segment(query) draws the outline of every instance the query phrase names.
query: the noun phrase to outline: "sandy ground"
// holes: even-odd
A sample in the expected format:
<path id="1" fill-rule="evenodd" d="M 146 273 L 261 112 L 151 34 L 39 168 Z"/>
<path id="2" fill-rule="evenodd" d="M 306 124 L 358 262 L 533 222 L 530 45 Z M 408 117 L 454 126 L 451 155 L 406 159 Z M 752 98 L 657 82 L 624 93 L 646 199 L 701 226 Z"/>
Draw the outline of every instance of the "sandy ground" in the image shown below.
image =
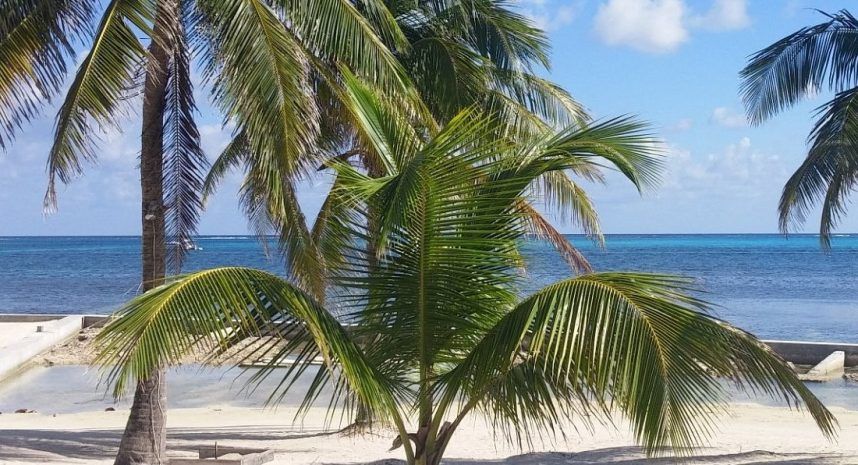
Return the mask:
<path id="1" fill-rule="evenodd" d="M 34 358 L 29 362 L 30 366 L 37 365 L 45 366 L 62 365 L 92 365 L 95 358 L 93 339 L 102 328 L 90 327 L 81 330 L 76 336 L 72 337 Z M 253 350 L 253 346 L 268 342 L 260 339 L 253 339 L 249 338 L 215 359 L 210 358 L 211 350 L 207 348 L 201 348 L 192 352 L 183 358 L 182 364 L 195 364 L 206 363 L 217 366 L 224 365 L 233 365 L 244 361 L 248 354 Z"/>
<path id="2" fill-rule="evenodd" d="M 341 464 L 396 460 L 401 458 L 401 450 L 388 452 L 394 433 L 384 429 L 358 437 L 338 433 L 335 428 L 325 427 L 323 409 L 314 409 L 300 425 L 293 422 L 294 409 L 283 408 L 276 411 L 233 407 L 209 407 L 197 409 L 175 409 L 168 412 L 170 454 L 175 457 L 194 457 L 196 447 L 210 445 L 269 448 L 276 451 L 274 464 Z M 730 416 L 722 419 L 719 432 L 711 439 L 709 447 L 701 449 L 684 463 L 728 465 L 768 463 L 798 465 L 858 464 L 858 412 L 835 409 L 841 427 L 838 442 L 826 442 L 807 416 L 782 408 L 745 404 L 733 405 Z M 61 415 L 23 414 L 3 414 L 0 418 L 0 464 L 62 463 L 77 464 L 110 464 L 126 417 L 126 409 L 113 412 L 91 412 Z M 459 465 L 501 463 L 520 465 L 565 465 L 599 463 L 645 464 L 665 464 L 678 462 L 670 458 L 646 459 L 632 441 L 625 423 L 618 420 L 617 428 L 601 426 L 590 432 L 583 428 L 576 434 L 573 423 L 564 428 L 572 436 L 566 441 L 537 443 L 532 451 L 525 452 L 496 441 L 479 418 L 463 424 L 451 443 L 446 462 Z"/>

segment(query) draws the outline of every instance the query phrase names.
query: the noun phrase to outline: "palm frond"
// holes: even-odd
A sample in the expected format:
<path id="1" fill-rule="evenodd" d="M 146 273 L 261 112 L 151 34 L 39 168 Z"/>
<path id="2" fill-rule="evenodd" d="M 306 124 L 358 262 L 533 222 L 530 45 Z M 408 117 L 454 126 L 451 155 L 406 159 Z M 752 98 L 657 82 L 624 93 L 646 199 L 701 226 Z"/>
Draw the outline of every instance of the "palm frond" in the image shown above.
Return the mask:
<path id="1" fill-rule="evenodd" d="M 45 209 L 50 211 L 56 208 L 56 178 L 65 183 L 81 172 L 81 162 L 96 159 L 96 143 L 92 128 L 93 123 L 103 127 L 115 125 L 118 112 L 147 53 L 137 38 L 137 30 L 148 31 L 154 15 L 155 5 L 153 0 L 112 0 L 108 5 L 94 37 L 92 47 L 79 68 L 57 116 L 54 142 L 49 155 L 48 168 L 49 181 L 45 201 Z"/>
<path id="2" fill-rule="evenodd" d="M 529 203 L 522 200 L 516 204 L 527 228 L 528 234 L 532 235 L 539 239 L 548 241 L 573 270 L 577 272 L 591 272 L 592 268 L 586 257 L 537 210 Z"/>
<path id="3" fill-rule="evenodd" d="M 300 45 L 267 2 L 260 0 L 231 0 L 221 1 L 205 0 L 197 2 L 200 26 L 207 34 L 202 46 L 205 68 L 204 79 L 213 85 L 213 97 L 228 121 L 234 121 L 238 131 L 242 132 L 254 157 L 265 160 L 283 174 L 293 178 L 314 168 L 317 161 L 308 159 L 318 132 L 318 109 L 311 94 L 312 90 L 308 59 Z"/>
<path id="4" fill-rule="evenodd" d="M 243 268 L 216 268 L 179 277 L 132 300 L 119 311 L 119 317 L 111 321 L 97 336 L 96 343 L 99 349 L 98 363 L 105 367 L 105 379 L 114 389 L 115 396 L 121 395 L 131 380 L 144 378 L 153 370 L 178 364 L 182 356 L 195 349 L 219 350 L 234 340 L 233 335 L 288 337 L 303 343 L 286 345 L 290 350 L 279 355 L 293 358 L 294 366 L 306 369 L 318 355 L 324 359 L 326 368 L 334 379 L 342 377 L 361 402 L 379 413 L 395 411 L 392 391 L 365 360 L 360 350 L 333 316 L 311 297 L 282 279 L 261 271 Z M 300 376 L 302 369 L 288 370 L 293 376 Z"/>
<path id="5" fill-rule="evenodd" d="M 309 2 L 298 0 L 275 0 L 274 4 L 312 53 L 323 61 L 341 63 L 365 79 L 389 89 L 405 90 L 408 82 L 407 73 L 393 54 L 392 50 L 407 50 L 409 45 L 393 16 L 382 0 L 362 0 L 355 2 L 344 0 L 324 0 Z"/>
<path id="6" fill-rule="evenodd" d="M 663 154 L 658 142 L 649 132 L 648 125 L 631 117 L 626 116 L 595 123 L 581 127 L 574 126 L 560 131 L 540 148 L 538 152 L 541 157 L 558 157 L 563 160 L 576 160 L 568 168 L 574 170 L 582 165 L 579 158 L 590 159 L 592 164 L 605 160 L 616 168 L 640 190 L 653 187 L 659 183 L 663 162 Z"/>
<path id="7" fill-rule="evenodd" d="M 166 235 L 168 242 L 175 243 L 167 252 L 167 267 L 176 273 L 180 271 L 186 251 L 182 245 L 193 238 L 202 208 L 203 178 L 208 168 L 209 164 L 200 144 L 200 136 L 195 119 L 196 105 L 194 99 L 194 88 L 191 80 L 190 59 L 185 33 L 185 27 L 180 18 L 175 18 L 171 32 L 170 59 L 167 82 L 166 105 L 164 120 L 164 193 L 166 209 Z"/>
<path id="8" fill-rule="evenodd" d="M 219 184 L 230 170 L 237 168 L 249 158 L 249 147 L 246 139 L 243 134 L 239 133 L 230 141 L 211 166 L 203 184 L 201 197 L 204 204 L 214 194 L 217 189 Z"/>
<path id="9" fill-rule="evenodd" d="M 53 99 L 61 89 L 68 70 L 69 62 L 74 60 L 74 41 L 85 37 L 89 31 L 91 22 L 98 4 L 93 0 L 16 0 L 3 3 L 3 17 L 0 21 L 0 61 L 4 64 L 0 70 L 0 148 L 5 148 L 23 124 L 37 117 L 43 105 Z"/>
<path id="10" fill-rule="evenodd" d="M 829 88 L 835 91 L 841 91 L 853 86 L 858 78 L 858 20 L 845 9 L 831 15 L 823 13 L 829 20 L 817 25 L 803 28 L 789 35 L 751 56 L 748 64 L 741 72 L 741 92 L 751 123 L 760 123 L 780 111 L 819 89 Z"/>
<path id="11" fill-rule="evenodd" d="M 634 434 L 651 454 L 668 445 L 683 455 L 702 443 L 712 431 L 714 415 L 722 410 L 726 394 L 718 377 L 726 377 L 745 390 L 779 398 L 794 406 L 805 406 L 826 436 L 833 435 L 836 421 L 777 355 L 754 337 L 708 315 L 708 304 L 690 296 L 690 281 L 668 276 L 633 273 L 607 273 L 586 275 L 553 284 L 527 298 L 492 328 L 464 362 L 444 377 L 445 396 L 466 392 L 465 402 L 480 408 L 521 434 L 529 424 L 544 429 L 588 406 L 607 416 L 611 408 L 620 408 L 632 422 Z M 527 368 L 543 370 L 536 379 L 565 394 L 552 402 L 526 406 L 521 405 L 532 394 L 515 388 L 497 392 L 496 387 L 509 386 L 506 380 L 521 364 L 533 364 Z"/>
<path id="12" fill-rule="evenodd" d="M 832 100 L 819 109 L 819 119 L 809 137 L 811 145 L 808 155 L 802 164 L 786 183 L 779 203 L 780 223 L 780 230 L 786 233 L 794 226 L 802 224 L 815 205 L 822 203 L 822 214 L 820 222 L 820 239 L 824 248 L 830 247 L 831 232 L 845 212 L 845 203 L 848 197 L 854 190 L 858 181 L 858 105 L 858 87 L 837 94 Z"/>

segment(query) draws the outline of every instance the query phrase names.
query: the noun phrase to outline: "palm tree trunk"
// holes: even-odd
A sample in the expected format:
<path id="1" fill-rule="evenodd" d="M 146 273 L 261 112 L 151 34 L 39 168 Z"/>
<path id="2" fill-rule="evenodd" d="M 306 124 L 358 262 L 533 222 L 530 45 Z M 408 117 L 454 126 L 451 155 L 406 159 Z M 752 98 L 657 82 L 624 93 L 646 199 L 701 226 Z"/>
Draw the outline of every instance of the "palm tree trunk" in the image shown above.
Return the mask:
<path id="1" fill-rule="evenodd" d="M 143 95 L 140 170 L 142 194 L 142 242 L 141 246 L 142 270 L 142 291 L 147 291 L 163 283 L 166 271 L 165 212 L 163 193 L 163 122 L 168 68 L 170 55 L 164 47 L 170 36 L 170 19 L 177 13 L 176 0 L 167 0 L 160 3 L 153 33 L 154 40 L 150 44 Z M 166 464 L 166 386 L 164 369 L 154 370 L 147 378 L 138 381 L 128 421 L 120 443 L 115 465 L 148 464 Z"/>

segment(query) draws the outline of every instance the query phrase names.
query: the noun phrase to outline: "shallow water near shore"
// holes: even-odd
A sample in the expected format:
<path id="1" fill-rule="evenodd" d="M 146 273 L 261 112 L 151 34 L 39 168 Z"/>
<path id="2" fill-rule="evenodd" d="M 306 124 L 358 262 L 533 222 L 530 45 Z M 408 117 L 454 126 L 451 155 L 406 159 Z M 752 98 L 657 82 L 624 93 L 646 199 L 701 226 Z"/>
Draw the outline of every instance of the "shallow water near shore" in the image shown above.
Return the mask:
<path id="1" fill-rule="evenodd" d="M 68 366 L 33 367 L 14 378 L 0 383 L 0 412 L 9 413 L 19 409 L 31 409 L 43 414 L 65 414 L 90 411 L 100 411 L 110 407 L 130 407 L 130 395 L 116 403 L 104 385 L 99 386 L 99 375 L 95 368 L 77 365 Z M 197 365 L 187 365 L 168 371 L 168 408 L 194 408 L 216 406 L 247 407 L 263 407 L 281 379 L 280 374 L 275 372 L 261 383 L 256 390 L 247 389 L 247 382 L 254 371 L 222 367 L 204 367 Z M 858 411 L 858 383 L 836 380 L 825 383 L 808 383 L 809 388 L 829 407 L 838 407 Z M 281 407 L 298 407 L 310 381 L 309 375 L 299 380 L 279 405 Z M 733 402 L 762 404 L 772 406 L 785 404 L 767 397 L 753 397 L 739 393 L 733 393 L 729 400 Z M 324 391 L 314 405 L 324 408 L 330 398 L 329 391 Z"/>
<path id="2" fill-rule="evenodd" d="M 837 235 L 830 253 L 823 252 L 815 235 L 782 236 L 771 234 L 725 234 L 721 235 L 608 235 L 604 250 L 581 236 L 568 236 L 585 254 L 597 271 L 633 270 L 683 275 L 696 278 L 706 300 L 716 305 L 715 314 L 763 338 L 857 343 L 858 337 L 858 265 L 858 235 Z M 0 244 L 0 313 L 110 313 L 136 293 L 139 280 L 139 237 L 5 237 Z M 196 242 L 203 250 L 190 252 L 185 269 L 189 271 L 223 265 L 251 266 L 282 274 L 283 263 L 265 258 L 257 239 L 247 236 L 202 236 Z M 523 249 L 529 266 L 521 287 L 522 294 L 544 285 L 573 275 L 549 244 L 529 239 Z"/>

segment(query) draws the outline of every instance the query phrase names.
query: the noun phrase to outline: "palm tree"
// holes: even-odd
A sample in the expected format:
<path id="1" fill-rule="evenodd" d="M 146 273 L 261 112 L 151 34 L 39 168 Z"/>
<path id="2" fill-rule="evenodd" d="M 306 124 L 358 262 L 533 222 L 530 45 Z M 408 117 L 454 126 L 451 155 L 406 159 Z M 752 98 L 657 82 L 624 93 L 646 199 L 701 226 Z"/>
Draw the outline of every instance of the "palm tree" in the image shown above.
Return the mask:
<path id="1" fill-rule="evenodd" d="M 552 127 L 590 121 L 590 117 L 580 104 L 562 88 L 536 74 L 536 68 L 549 68 L 547 35 L 501 0 L 385 1 L 406 41 L 405 46 L 385 40 L 403 67 L 419 98 L 409 116 L 418 125 L 436 126 L 448 121 L 464 108 L 475 106 L 498 115 L 499 132 L 509 137 L 526 136 Z M 258 236 L 276 235 L 291 278 L 319 298 L 324 298 L 324 260 L 320 242 L 333 200 L 325 201 L 313 227 L 308 226 L 297 200 L 271 202 L 267 181 L 273 168 L 259 159 L 239 134 L 218 158 L 205 182 L 205 196 L 211 195 L 226 172 L 233 167 L 243 166 L 246 174 L 240 196 L 245 213 Z M 316 81 L 318 105 L 323 113 L 319 151 L 329 160 L 355 160 L 377 178 L 386 174 L 385 164 L 358 135 L 353 115 L 343 107 L 341 98 L 331 98 L 341 93 L 341 78 L 320 73 Z M 572 221 L 597 242 L 603 242 L 596 210 L 584 191 L 566 172 L 552 172 L 537 182 L 547 207 Z M 589 271 L 590 267 L 583 255 L 528 202 L 520 207 L 530 215 L 529 232 L 551 241 L 575 271 Z M 592 181 L 603 181 L 598 167 L 588 166 L 586 170 L 573 173 Z M 391 98 L 402 99 L 401 91 Z"/>
<path id="2" fill-rule="evenodd" d="M 384 160 L 389 174 L 377 178 L 342 161 L 330 162 L 339 177 L 328 233 L 345 259 L 329 272 L 338 296 L 330 308 L 292 282 L 261 271 L 244 268 L 217 268 L 182 276 L 131 301 L 97 338 L 100 362 L 109 366 L 108 379 L 118 391 L 153 368 L 178 363 L 183 353 L 201 346 L 216 353 L 249 336 L 275 335 L 248 356 L 270 355 L 273 361 L 256 376 L 283 375 L 275 400 L 302 374 L 313 378 L 300 411 L 310 408 L 325 386 L 332 386 L 332 408 L 372 412 L 366 418 L 393 426 L 409 464 L 438 465 L 453 433 L 468 414 L 481 411 L 508 440 L 522 444 L 534 434 L 562 433 L 563 421 L 574 417 L 592 421 L 618 410 L 629 417 L 636 437 L 651 454 L 668 445 L 684 454 L 712 429 L 712 415 L 726 397 L 721 378 L 731 380 L 741 389 L 767 394 L 807 408 L 825 435 L 833 434 L 836 420 L 770 349 L 751 335 L 709 315 L 707 304 L 692 296 L 691 282 L 677 277 L 637 273 L 585 274 L 557 282 L 520 299 L 521 243 L 529 221 L 518 206 L 531 195 L 534 181 L 547 173 L 592 164 L 612 164 L 636 185 L 650 180 L 659 164 L 644 126 L 628 117 L 510 140 L 498 137 L 495 119 L 475 108 L 462 111 L 443 127 L 429 131 L 416 130 L 398 111 L 400 107 L 379 97 L 369 86 L 347 76 L 348 109 L 360 123 L 359 133 Z M 368 220 L 369 211 L 381 212 L 374 227 Z M 278 360 L 292 360 L 286 370 L 276 370 Z M 325 360 L 313 373 L 313 361 Z"/>
<path id="3" fill-rule="evenodd" d="M 829 248 L 832 231 L 846 213 L 847 200 L 858 182 L 858 92 L 858 43 L 855 38 L 858 33 L 858 19 L 845 9 L 835 14 L 819 12 L 826 17 L 825 22 L 798 30 L 751 56 L 748 65 L 741 71 L 742 85 L 741 91 L 751 123 L 759 124 L 780 111 L 823 89 L 835 92 L 834 98 L 817 108 L 817 120 L 808 138 L 810 147 L 806 159 L 786 183 L 779 203 L 780 229 L 786 233 L 792 228 L 801 225 L 815 206 L 821 203 L 820 237 L 823 248 Z"/>
<path id="4" fill-rule="evenodd" d="M 305 166 L 315 165 L 312 148 L 318 138 L 320 113 L 315 100 L 310 95 L 313 75 L 338 71 L 338 64 L 393 88 L 402 87 L 402 71 L 382 37 L 392 45 L 406 43 L 381 0 L 365 0 L 355 3 L 345 0 L 116 0 L 11 0 L 3 3 L 0 29 L 0 146 L 9 144 L 23 124 L 39 116 L 42 106 L 65 93 L 57 116 L 54 140 L 48 161 L 49 184 L 45 199 L 45 210 L 56 209 L 56 180 L 66 183 L 82 173 L 84 163 L 97 160 L 99 128 L 117 127 L 130 101 L 142 94 L 140 171 L 142 194 L 142 289 L 146 291 L 163 283 L 168 263 L 175 270 L 181 266 L 183 248 L 167 249 L 168 237 L 179 243 L 193 235 L 201 207 L 201 182 L 208 168 L 196 126 L 191 64 L 202 64 L 202 85 L 212 89 L 212 100 L 223 113 L 225 122 L 233 123 L 257 156 L 278 166 L 278 177 L 266 180 L 286 190 Z M 140 376 L 131 412 L 116 463 L 162 463 L 165 459 L 164 383 L 161 367 L 152 367 L 147 376 Z M 79 48 L 87 50 L 67 91 L 64 80 Z"/>

